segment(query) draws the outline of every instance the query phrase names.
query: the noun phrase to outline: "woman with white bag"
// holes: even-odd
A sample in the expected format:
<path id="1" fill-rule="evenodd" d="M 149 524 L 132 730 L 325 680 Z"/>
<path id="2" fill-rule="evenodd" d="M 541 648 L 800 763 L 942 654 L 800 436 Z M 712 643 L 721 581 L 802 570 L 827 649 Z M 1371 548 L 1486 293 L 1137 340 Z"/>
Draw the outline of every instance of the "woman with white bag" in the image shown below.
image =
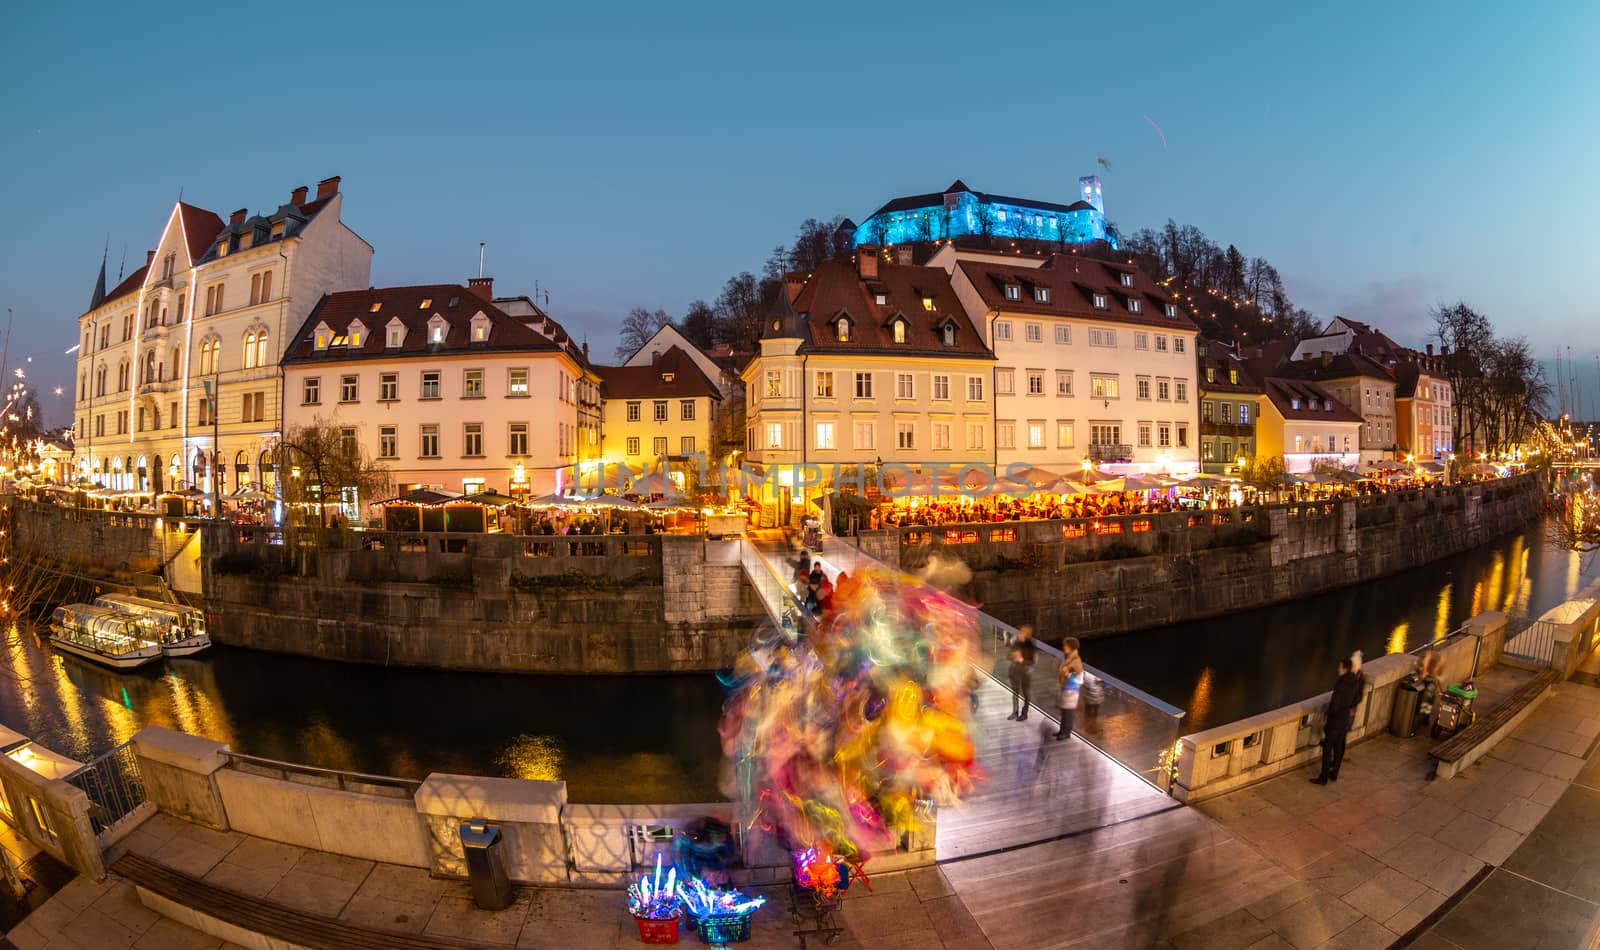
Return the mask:
<path id="1" fill-rule="evenodd" d="M 1058 705 L 1060 716 L 1060 726 L 1054 738 L 1058 741 L 1066 740 L 1072 733 L 1075 714 L 1079 701 L 1084 675 L 1083 665 L 1079 653 L 1079 640 L 1068 636 L 1062 642 L 1063 658 L 1058 673 Z"/>

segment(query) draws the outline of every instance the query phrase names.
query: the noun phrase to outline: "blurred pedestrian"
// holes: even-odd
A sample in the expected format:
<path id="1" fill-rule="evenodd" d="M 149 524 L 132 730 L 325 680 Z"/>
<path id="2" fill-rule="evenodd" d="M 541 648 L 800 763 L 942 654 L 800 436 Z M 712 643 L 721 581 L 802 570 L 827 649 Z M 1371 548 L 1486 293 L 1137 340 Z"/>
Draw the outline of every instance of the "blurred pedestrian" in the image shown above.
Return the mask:
<path id="1" fill-rule="evenodd" d="M 1079 701 L 1084 671 L 1079 651 L 1079 640 L 1067 636 L 1062 643 L 1063 658 L 1058 671 L 1058 696 L 1057 703 L 1060 715 L 1060 726 L 1054 738 L 1058 741 L 1065 740 L 1071 735 L 1076 711 Z"/>
<path id="2" fill-rule="evenodd" d="M 1029 706 L 1029 682 L 1036 659 L 1036 645 L 1033 639 L 1033 627 L 1025 623 L 1019 629 L 1016 637 L 1009 646 L 1009 664 L 1007 674 L 1008 682 L 1013 694 L 1013 712 L 1006 718 L 1013 721 L 1024 721 L 1028 718 Z"/>
<path id="3" fill-rule="evenodd" d="M 1355 708 L 1361 699 L 1362 689 L 1362 675 L 1355 671 L 1355 662 L 1349 657 L 1338 662 L 1338 677 L 1331 693 L 1325 716 L 1324 734 L 1322 745 L 1321 771 L 1311 782 L 1322 786 L 1337 779 L 1344 755 L 1347 736 L 1353 722 Z"/>

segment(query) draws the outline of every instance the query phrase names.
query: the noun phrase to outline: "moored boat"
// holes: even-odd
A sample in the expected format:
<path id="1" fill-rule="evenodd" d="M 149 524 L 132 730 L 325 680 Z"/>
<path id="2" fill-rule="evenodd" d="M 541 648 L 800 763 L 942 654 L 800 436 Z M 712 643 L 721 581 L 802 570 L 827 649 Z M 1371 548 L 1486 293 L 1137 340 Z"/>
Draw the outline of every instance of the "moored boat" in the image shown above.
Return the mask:
<path id="1" fill-rule="evenodd" d="M 57 648 L 116 669 L 131 669 L 162 659 L 162 646 L 142 635 L 137 617 L 110 608 L 84 604 L 69 604 L 55 608 L 50 621 L 51 641 Z"/>
<path id="2" fill-rule="evenodd" d="M 203 613 L 198 609 L 126 594 L 105 594 L 97 597 L 93 604 L 132 615 L 137 618 L 144 636 L 159 643 L 166 656 L 173 657 L 188 656 L 208 648 L 211 644 Z"/>

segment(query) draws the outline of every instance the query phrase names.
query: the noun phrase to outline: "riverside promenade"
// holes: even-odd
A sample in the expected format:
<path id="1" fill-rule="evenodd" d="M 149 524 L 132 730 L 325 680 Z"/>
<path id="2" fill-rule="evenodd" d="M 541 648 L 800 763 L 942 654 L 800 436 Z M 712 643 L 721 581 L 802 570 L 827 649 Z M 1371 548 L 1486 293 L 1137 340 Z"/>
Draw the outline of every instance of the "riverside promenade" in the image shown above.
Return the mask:
<path id="1" fill-rule="evenodd" d="M 940 858 L 936 867 L 873 876 L 871 891 L 854 887 L 844 903 L 841 947 L 1048 948 L 1368 948 L 1398 945 L 1405 937 L 1429 948 L 1581 947 L 1600 908 L 1600 820 L 1600 689 L 1568 681 L 1488 757 L 1451 779 L 1427 780 L 1427 739 L 1375 738 L 1352 748 L 1339 782 L 1317 788 L 1301 770 L 1192 806 L 1168 805 L 1119 815 L 1035 842 Z M 6 936 L 21 950 L 96 950 L 101 947 L 174 948 L 247 946 L 193 929 L 181 910 L 167 918 L 146 907 L 114 867 L 124 853 L 141 855 L 221 888 L 318 919 L 433 940 L 435 946 L 628 947 L 640 945 L 617 890 L 526 886 L 505 912 L 475 909 L 462 882 L 433 879 L 425 870 L 365 861 L 200 826 L 160 813 L 145 820 L 107 856 L 113 872 L 103 881 L 78 877 Z M 1094 749 L 1071 742 L 1007 807 L 1025 820 L 1062 811 L 1070 772 L 1083 770 Z M 1034 727 L 1004 721 L 1005 690 L 992 682 L 984 687 L 980 728 L 1013 749 L 1004 760 L 1016 768 L 1037 762 L 1037 744 L 1010 738 Z M 798 947 L 781 888 L 755 917 L 751 948 Z"/>

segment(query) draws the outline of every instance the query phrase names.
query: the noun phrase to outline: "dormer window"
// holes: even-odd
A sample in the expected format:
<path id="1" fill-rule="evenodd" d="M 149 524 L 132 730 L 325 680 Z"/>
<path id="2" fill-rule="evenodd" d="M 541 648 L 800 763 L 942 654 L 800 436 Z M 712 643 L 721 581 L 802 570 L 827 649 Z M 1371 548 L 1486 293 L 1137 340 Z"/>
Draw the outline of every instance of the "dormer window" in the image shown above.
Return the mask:
<path id="1" fill-rule="evenodd" d="M 1324 400 L 1324 411 L 1329 412 L 1333 412 L 1333 405 L 1332 400 Z"/>
<path id="2" fill-rule="evenodd" d="M 491 321 L 484 313 L 480 312 L 472 317 L 470 335 L 473 343 L 483 343 L 487 341 L 491 328 Z"/>
<path id="3" fill-rule="evenodd" d="M 1238 381 L 1238 371 L 1235 369 L 1229 369 L 1229 378 L 1230 384 L 1237 385 Z"/>
<path id="4" fill-rule="evenodd" d="M 883 306 L 887 304 L 887 294 L 883 292 L 876 292 L 874 295 L 874 303 L 879 306 Z"/>
<path id="5" fill-rule="evenodd" d="M 955 347 L 955 328 L 953 324 L 947 323 L 942 329 L 942 341 L 945 346 L 950 347 Z"/>
<path id="6" fill-rule="evenodd" d="M 1300 399 L 1294 396 L 1291 400 L 1291 409 L 1296 410 L 1300 410 Z"/>
<path id="7" fill-rule="evenodd" d="M 217 244 L 217 257 L 221 258 L 226 256 L 228 252 L 229 240 L 227 236 L 222 237 Z"/>
<path id="8" fill-rule="evenodd" d="M 1049 288 L 1043 287 L 1035 287 L 1033 291 L 1033 296 L 1036 303 L 1044 304 L 1049 303 Z"/>
<path id="9" fill-rule="evenodd" d="M 922 305 L 924 310 L 931 312 L 935 309 L 934 299 L 930 296 L 922 296 Z"/>
<path id="10" fill-rule="evenodd" d="M 893 342 L 897 344 L 904 344 L 906 341 L 906 321 L 896 319 L 892 325 L 892 334 Z"/>
<path id="11" fill-rule="evenodd" d="M 1309 400 L 1308 406 L 1309 410 L 1314 411 L 1319 410 L 1319 400 L 1314 397 Z"/>
<path id="12" fill-rule="evenodd" d="M 428 341 L 432 344 L 440 344 L 444 342 L 447 331 L 447 324 L 442 316 L 436 314 L 428 321 Z"/>
<path id="13" fill-rule="evenodd" d="M 1005 299 L 1009 301 L 1019 301 L 1021 298 L 1021 287 L 1017 284 L 1006 284 L 1004 290 Z"/>
<path id="14" fill-rule="evenodd" d="M 406 329 L 403 323 L 397 317 L 390 320 L 386 327 L 386 335 L 385 344 L 387 348 L 398 348 L 402 346 L 406 333 Z"/>
<path id="15" fill-rule="evenodd" d="M 428 310 L 432 305 L 432 298 L 424 298 L 420 303 L 418 309 L 421 310 Z"/>
<path id="16" fill-rule="evenodd" d="M 663 372 L 661 375 L 662 382 L 669 384 L 675 381 L 675 372 Z"/>
<path id="17" fill-rule="evenodd" d="M 1177 307 L 1173 304 L 1169 303 L 1165 305 L 1165 313 L 1168 318 L 1177 318 Z"/>
<path id="18" fill-rule="evenodd" d="M 1216 380 L 1216 371 L 1214 367 L 1207 367 L 1205 371 L 1207 382 L 1214 383 Z"/>
<path id="19" fill-rule="evenodd" d="M 1129 298 L 1127 301 L 1127 308 L 1130 313 L 1140 314 L 1142 310 L 1142 302 L 1136 298 Z"/>
<path id="20" fill-rule="evenodd" d="M 850 342 L 850 321 L 848 317 L 840 317 L 836 324 L 836 337 L 839 342 Z"/>
<path id="21" fill-rule="evenodd" d="M 1120 273 L 1120 279 L 1121 285 L 1125 287 L 1133 287 L 1133 278 L 1131 274 L 1125 273 Z"/>
<path id="22" fill-rule="evenodd" d="M 347 329 L 348 345 L 353 348 L 361 346 L 366 337 L 366 327 L 359 319 L 353 321 Z"/>
<path id="23" fill-rule="evenodd" d="M 333 333 L 330 327 L 324 322 L 318 324 L 314 331 L 314 345 L 316 350 L 320 352 L 325 351 L 328 347 L 333 337 Z"/>
<path id="24" fill-rule="evenodd" d="M 1108 309 L 1108 297 L 1104 294 L 1097 293 L 1092 295 L 1093 306 L 1098 309 Z"/>

